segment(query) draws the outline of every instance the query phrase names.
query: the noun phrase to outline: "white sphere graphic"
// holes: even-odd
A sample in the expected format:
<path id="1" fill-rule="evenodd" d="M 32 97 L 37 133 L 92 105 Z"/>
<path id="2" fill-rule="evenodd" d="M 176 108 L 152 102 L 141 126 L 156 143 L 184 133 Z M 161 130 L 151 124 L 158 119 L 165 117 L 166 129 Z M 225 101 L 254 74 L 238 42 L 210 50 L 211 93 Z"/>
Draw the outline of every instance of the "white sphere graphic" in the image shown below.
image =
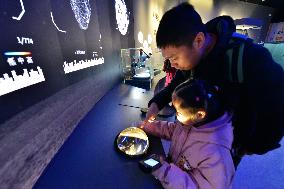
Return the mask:
<path id="1" fill-rule="evenodd" d="M 118 27 L 118 29 L 122 35 L 126 35 L 127 33 L 129 22 L 129 16 L 127 12 L 127 8 L 125 3 L 124 0 L 115 0 L 115 4 L 116 18 L 117 23 Z"/>

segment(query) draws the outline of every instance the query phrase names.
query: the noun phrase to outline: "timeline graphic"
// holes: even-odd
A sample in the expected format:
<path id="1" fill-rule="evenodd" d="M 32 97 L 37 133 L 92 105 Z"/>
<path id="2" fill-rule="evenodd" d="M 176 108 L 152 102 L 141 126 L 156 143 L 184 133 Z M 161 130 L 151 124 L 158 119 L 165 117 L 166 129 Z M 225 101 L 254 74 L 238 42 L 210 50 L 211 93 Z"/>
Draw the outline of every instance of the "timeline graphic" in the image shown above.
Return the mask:
<path id="1" fill-rule="evenodd" d="M 0 77 L 0 96 L 4 95 L 9 93 L 26 87 L 45 81 L 45 78 L 43 74 L 42 69 L 38 66 L 37 65 L 37 69 L 35 72 L 32 68 L 29 72 L 28 69 L 23 69 L 23 74 L 21 75 L 17 75 L 16 71 L 14 70 L 11 71 L 12 77 L 9 77 L 9 75 L 7 73 L 3 74 L 3 77 Z"/>
<path id="2" fill-rule="evenodd" d="M 69 63 L 68 63 L 65 61 L 63 66 L 65 74 L 76 71 L 90 67 L 101 64 L 105 63 L 104 62 L 104 58 L 102 57 L 100 58 L 94 58 L 89 60 L 85 59 L 87 60 L 81 60 L 77 62 L 76 60 L 72 61 Z"/>
<path id="3" fill-rule="evenodd" d="M 32 69 L 25 68 L 22 70 L 23 72 L 22 76 L 21 74 L 17 75 L 16 71 L 14 70 L 11 71 L 12 77 L 11 76 L 10 78 L 8 73 L 4 73 L 2 78 L 1 76 L 0 79 L 0 96 L 4 95 L 17 90 L 36 84 L 45 81 L 45 78 L 42 70 L 38 65 L 36 72 Z M 30 52 L 5 52 L 4 54 L 7 58 L 7 62 L 9 66 L 14 67 L 18 65 L 23 65 L 24 63 L 29 64 L 33 64 L 32 53 Z"/>

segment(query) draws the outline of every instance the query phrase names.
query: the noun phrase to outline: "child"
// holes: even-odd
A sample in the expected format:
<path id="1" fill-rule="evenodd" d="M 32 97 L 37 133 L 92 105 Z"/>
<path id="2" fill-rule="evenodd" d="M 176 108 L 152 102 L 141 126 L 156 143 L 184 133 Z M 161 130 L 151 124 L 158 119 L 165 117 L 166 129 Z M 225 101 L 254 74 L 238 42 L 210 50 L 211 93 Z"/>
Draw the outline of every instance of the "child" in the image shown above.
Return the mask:
<path id="1" fill-rule="evenodd" d="M 172 96 L 172 102 L 176 110 L 177 122 L 156 121 L 144 123 L 140 126 L 144 131 L 167 140 L 171 140 L 171 144 L 168 156 L 167 161 L 161 159 L 162 166 L 151 173 L 160 180 L 164 188 L 171 188 L 178 189 L 182 188 L 221 189 L 227 189 L 231 187 L 233 177 L 235 170 L 231 156 L 230 151 L 233 139 L 233 132 L 231 122 L 231 118 L 229 114 L 225 112 L 218 99 L 218 92 L 217 88 L 211 87 L 200 80 L 188 80 L 177 87 Z"/>

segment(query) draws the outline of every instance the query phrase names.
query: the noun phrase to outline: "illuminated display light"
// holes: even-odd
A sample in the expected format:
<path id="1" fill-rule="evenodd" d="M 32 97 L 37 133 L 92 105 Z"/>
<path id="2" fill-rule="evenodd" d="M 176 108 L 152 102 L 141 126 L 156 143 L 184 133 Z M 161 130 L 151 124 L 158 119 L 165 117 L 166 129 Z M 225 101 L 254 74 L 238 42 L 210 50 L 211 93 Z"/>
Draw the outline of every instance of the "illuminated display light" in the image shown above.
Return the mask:
<path id="1" fill-rule="evenodd" d="M 59 28 L 56 24 L 54 20 L 52 12 L 50 12 L 52 21 L 54 25 L 57 29 L 59 31 L 63 33 L 65 33 L 67 32 L 60 29 Z"/>
<path id="2" fill-rule="evenodd" d="M 37 67 L 37 71 L 35 71 L 32 69 L 28 72 L 27 68 L 22 70 L 24 71 L 23 75 L 17 75 L 15 71 L 11 71 L 12 75 L 12 79 L 9 75 L 7 73 L 3 74 L 3 77 L 0 77 L 0 96 L 29 86 L 45 81 L 45 78 L 43 74 L 42 70 L 38 65 Z"/>
<path id="3" fill-rule="evenodd" d="M 24 15 L 25 11 L 24 5 L 22 0 L 20 0 L 20 2 L 22 10 L 18 17 L 14 17 L 13 15 L 12 19 L 19 20 L 21 20 L 22 16 Z"/>
<path id="4" fill-rule="evenodd" d="M 138 33 L 138 40 L 142 45 L 143 43 L 143 34 L 140 30 Z"/>
<path id="5" fill-rule="evenodd" d="M 150 78 L 151 76 L 149 72 L 148 70 L 148 72 L 135 74 L 133 77 L 136 78 Z"/>
<path id="6" fill-rule="evenodd" d="M 152 42 L 152 38 L 151 34 L 148 34 L 148 44 L 151 44 Z"/>
<path id="7" fill-rule="evenodd" d="M 138 39 L 139 43 L 141 43 L 143 47 L 144 50 L 148 53 L 152 53 L 152 50 L 150 45 L 152 42 L 152 38 L 151 34 L 148 34 L 147 40 L 146 38 L 143 42 L 144 36 L 142 32 L 143 31 L 139 31 L 138 34 Z"/>
<path id="8" fill-rule="evenodd" d="M 124 0 L 116 0 L 115 3 L 116 19 L 118 27 L 118 29 L 122 35 L 126 35 L 128 29 L 129 21 L 129 16 L 127 12 L 127 8 L 125 3 Z"/>
<path id="9" fill-rule="evenodd" d="M 80 28 L 84 30 L 85 30 L 89 27 L 88 26 L 90 20 L 91 12 L 91 8 L 89 2 L 89 0 L 70 0 L 71 7 L 74 13 L 76 19 L 78 23 Z"/>
<path id="10" fill-rule="evenodd" d="M 234 22 L 236 25 L 236 29 L 239 30 L 258 29 L 261 29 L 262 24 L 263 26 L 263 21 L 259 19 L 251 18 L 242 18 L 240 19 L 235 19 Z"/>
<path id="11" fill-rule="evenodd" d="M 31 52 L 5 52 L 4 55 L 9 56 L 24 56 L 31 55 Z"/>
<path id="12" fill-rule="evenodd" d="M 104 59 L 103 57 L 101 58 L 94 58 L 90 60 L 81 60 L 77 62 L 76 60 L 72 61 L 73 62 L 68 63 L 65 61 L 63 66 L 65 74 L 76 71 L 90 67 L 97 65 L 102 64 L 104 63 Z"/>
<path id="13" fill-rule="evenodd" d="M 150 48 L 148 47 L 149 45 L 147 41 L 145 39 L 143 43 L 143 48 L 146 49 Z"/>

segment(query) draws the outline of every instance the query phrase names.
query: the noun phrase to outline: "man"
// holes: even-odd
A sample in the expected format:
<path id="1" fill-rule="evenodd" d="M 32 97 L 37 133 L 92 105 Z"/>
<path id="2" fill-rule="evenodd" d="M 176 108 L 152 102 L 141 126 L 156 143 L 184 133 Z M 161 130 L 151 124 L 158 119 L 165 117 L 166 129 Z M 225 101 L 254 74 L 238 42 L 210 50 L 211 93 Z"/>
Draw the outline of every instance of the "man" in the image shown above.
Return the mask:
<path id="1" fill-rule="evenodd" d="M 283 134 L 283 130 L 279 131 L 279 122 L 283 123 L 283 112 L 284 102 L 278 99 L 283 99 L 284 75 L 282 68 L 274 62 L 269 52 L 261 46 L 254 44 L 249 40 L 245 42 L 243 57 L 243 67 L 244 83 L 239 83 L 231 82 L 228 78 L 228 59 L 225 58 L 225 53 L 228 48 L 230 39 L 235 31 L 235 26 L 231 17 L 227 16 L 218 17 L 210 21 L 205 25 L 203 24 L 199 14 L 194 10 L 193 6 L 187 3 L 183 3 L 168 11 L 164 14 L 160 22 L 156 38 L 157 46 L 161 49 L 163 57 L 170 60 L 172 66 L 178 70 L 171 83 L 164 89 L 150 100 L 149 107 L 145 120 L 148 121 L 155 118 L 160 110 L 168 103 L 170 102 L 172 93 L 177 85 L 190 78 L 204 79 L 211 84 L 218 86 L 223 92 L 223 102 L 227 109 L 231 110 L 233 114 L 234 135 L 233 156 L 235 165 L 237 165 L 243 155 L 253 153 L 262 154 L 272 149 L 279 147 L 279 142 Z M 263 95 L 265 91 L 269 91 L 268 96 Z"/>

